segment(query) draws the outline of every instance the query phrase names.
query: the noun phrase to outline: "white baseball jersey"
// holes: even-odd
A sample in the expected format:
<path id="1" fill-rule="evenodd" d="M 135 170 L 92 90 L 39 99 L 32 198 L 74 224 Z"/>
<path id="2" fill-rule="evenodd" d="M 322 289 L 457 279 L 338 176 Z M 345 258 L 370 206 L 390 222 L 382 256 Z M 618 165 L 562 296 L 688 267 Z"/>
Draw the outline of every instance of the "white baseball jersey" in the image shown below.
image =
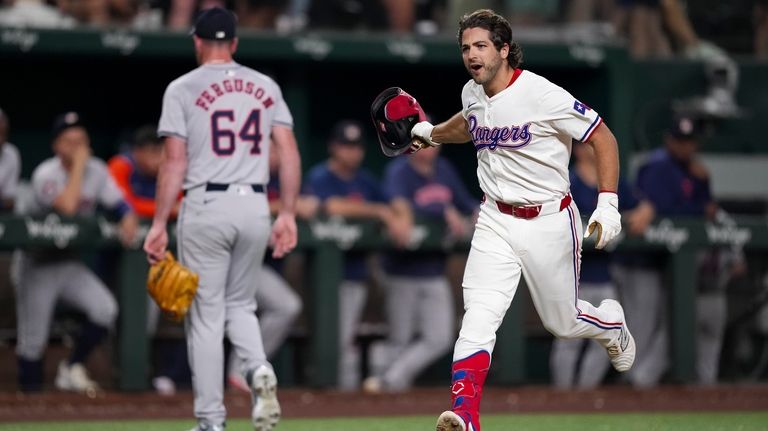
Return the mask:
<path id="1" fill-rule="evenodd" d="M 464 86 L 462 93 L 462 113 L 467 122 L 477 152 L 478 164 L 477 174 L 481 188 L 490 199 L 507 203 L 522 205 L 538 204 L 564 197 L 569 191 L 568 167 L 572 139 L 586 142 L 601 122 L 601 117 L 593 110 L 573 97 L 567 91 L 534 73 L 517 69 L 509 87 L 490 98 L 485 94 L 482 86 L 471 80 Z"/>
<path id="2" fill-rule="evenodd" d="M 92 157 L 88 161 L 84 172 L 81 189 L 80 200 L 77 215 L 93 215 L 98 203 L 111 210 L 124 202 L 122 193 L 109 173 L 106 165 L 103 161 Z M 34 171 L 31 180 L 34 196 L 34 205 L 25 212 L 32 214 L 46 212 L 51 209 L 55 200 L 61 193 L 67 184 L 69 175 L 58 157 L 53 157 L 42 162 Z"/>
<path id="3" fill-rule="evenodd" d="M 293 120 L 278 85 L 268 76 L 233 62 L 218 64 L 205 64 L 173 81 L 166 89 L 158 132 L 159 136 L 176 136 L 186 141 L 188 167 L 182 188 L 187 189 L 207 183 L 267 184 L 269 177 L 268 157 L 269 153 L 269 138 L 273 124 L 292 127 Z"/>
<path id="4" fill-rule="evenodd" d="M 17 148 L 6 141 L 0 148 L 0 200 L 7 199 L 11 199 L 15 198 L 18 184 L 21 167 L 20 157 Z"/>

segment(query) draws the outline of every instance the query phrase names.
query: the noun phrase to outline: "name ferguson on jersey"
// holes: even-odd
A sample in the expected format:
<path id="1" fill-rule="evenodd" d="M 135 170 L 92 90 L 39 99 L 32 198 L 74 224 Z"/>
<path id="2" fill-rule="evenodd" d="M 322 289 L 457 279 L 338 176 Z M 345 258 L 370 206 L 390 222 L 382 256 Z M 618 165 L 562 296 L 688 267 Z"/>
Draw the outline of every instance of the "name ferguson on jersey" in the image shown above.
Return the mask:
<path id="1" fill-rule="evenodd" d="M 260 100 L 265 108 L 268 108 L 274 104 L 274 100 L 268 96 L 264 88 L 258 87 L 252 82 L 239 79 L 226 79 L 218 83 L 214 83 L 210 84 L 209 89 L 203 90 L 200 94 L 195 103 L 196 106 L 200 107 L 208 112 L 210 106 L 217 98 L 229 93 L 243 93 L 247 95 L 252 95 L 256 100 Z"/>

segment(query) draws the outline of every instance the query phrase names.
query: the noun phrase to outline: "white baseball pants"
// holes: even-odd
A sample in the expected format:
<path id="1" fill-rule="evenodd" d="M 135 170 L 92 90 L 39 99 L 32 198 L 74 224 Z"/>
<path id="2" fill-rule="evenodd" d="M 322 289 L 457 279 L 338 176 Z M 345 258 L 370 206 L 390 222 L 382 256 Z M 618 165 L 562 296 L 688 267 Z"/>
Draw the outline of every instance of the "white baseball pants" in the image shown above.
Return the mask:
<path id="1" fill-rule="evenodd" d="M 533 303 L 546 329 L 559 338 L 593 338 L 604 346 L 619 335 L 622 322 L 622 317 L 578 299 L 578 283 L 580 266 L 582 226 L 579 213 L 574 203 L 559 212 L 528 219 L 522 219 L 500 212 L 494 202 L 486 201 L 482 206 L 470 250 L 463 280 L 463 292 L 465 311 L 459 336 L 454 349 L 454 360 L 463 359 L 480 350 L 493 351 L 499 326 L 516 292 L 521 275 L 525 277 Z"/>

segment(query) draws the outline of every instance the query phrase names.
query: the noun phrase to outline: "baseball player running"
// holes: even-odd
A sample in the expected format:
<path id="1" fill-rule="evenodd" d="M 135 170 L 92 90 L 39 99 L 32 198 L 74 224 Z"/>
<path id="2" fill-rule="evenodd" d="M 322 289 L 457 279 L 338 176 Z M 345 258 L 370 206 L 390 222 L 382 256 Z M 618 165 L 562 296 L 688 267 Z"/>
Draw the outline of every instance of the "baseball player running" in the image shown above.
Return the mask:
<path id="1" fill-rule="evenodd" d="M 477 154 L 479 183 L 485 194 L 467 262 L 463 282 L 465 312 L 459 336 L 454 349 L 452 372 L 452 408 L 439 416 L 436 429 L 440 431 L 480 431 L 479 407 L 495 341 L 495 334 L 515 294 L 521 275 L 525 277 L 534 305 L 546 328 L 556 336 L 563 338 L 593 338 L 606 348 L 613 365 L 618 371 L 627 371 L 635 359 L 635 344 L 626 326 L 621 305 L 613 300 L 605 300 L 597 307 L 578 298 L 581 240 L 581 219 L 569 193 L 568 168 L 572 138 L 594 147 L 600 192 L 596 209 L 589 220 L 585 237 L 597 232 L 596 248 L 601 248 L 618 234 L 621 228 L 616 191 L 619 167 L 616 140 L 599 115 L 560 87 L 529 71 L 520 69 L 522 53 L 519 45 L 512 40 L 511 26 L 503 17 L 489 10 L 479 10 L 461 18 L 458 36 L 464 65 L 472 78 L 462 89 L 462 111 L 441 124 L 417 123 L 410 132 L 415 138 L 414 151 L 424 146 L 473 141 Z"/>
<path id="2" fill-rule="evenodd" d="M 150 262 L 160 261 L 167 246 L 166 224 L 179 190 L 183 187 L 185 194 L 178 220 L 178 255 L 181 262 L 199 275 L 199 286 L 185 323 L 194 395 L 194 411 L 198 421 L 195 431 L 218 431 L 224 428 L 226 412 L 223 402 L 224 359 L 223 336 L 227 335 L 247 370 L 245 377 L 252 391 L 252 419 L 256 431 L 271 430 L 279 420 L 280 409 L 276 394 L 277 380 L 263 348 L 254 298 L 262 258 L 268 242 L 272 244 L 274 257 L 282 257 L 296 246 L 297 234 L 294 209 L 300 182 L 300 161 L 292 126 L 293 120 L 278 85 L 265 75 L 234 62 L 232 56 L 237 47 L 235 15 L 223 8 L 211 8 L 196 19 L 193 38 L 199 67 L 175 80 L 166 88 L 158 133 L 165 138 L 165 153 L 158 181 L 156 214 L 144 245 Z M 270 134 L 283 166 L 280 172 L 282 208 L 270 230 L 270 218 L 265 186 L 268 181 L 268 159 Z"/>

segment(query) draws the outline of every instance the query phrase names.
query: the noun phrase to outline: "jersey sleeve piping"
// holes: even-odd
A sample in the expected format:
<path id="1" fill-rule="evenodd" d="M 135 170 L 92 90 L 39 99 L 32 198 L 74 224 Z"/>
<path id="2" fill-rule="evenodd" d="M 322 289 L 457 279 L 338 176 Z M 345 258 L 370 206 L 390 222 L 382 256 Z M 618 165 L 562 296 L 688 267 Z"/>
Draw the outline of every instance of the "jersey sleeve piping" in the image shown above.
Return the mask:
<path id="1" fill-rule="evenodd" d="M 595 131 L 599 126 L 602 122 L 602 118 L 598 115 L 593 122 L 585 132 L 581 139 L 578 141 L 583 142 L 588 142 L 592 136 Z"/>

